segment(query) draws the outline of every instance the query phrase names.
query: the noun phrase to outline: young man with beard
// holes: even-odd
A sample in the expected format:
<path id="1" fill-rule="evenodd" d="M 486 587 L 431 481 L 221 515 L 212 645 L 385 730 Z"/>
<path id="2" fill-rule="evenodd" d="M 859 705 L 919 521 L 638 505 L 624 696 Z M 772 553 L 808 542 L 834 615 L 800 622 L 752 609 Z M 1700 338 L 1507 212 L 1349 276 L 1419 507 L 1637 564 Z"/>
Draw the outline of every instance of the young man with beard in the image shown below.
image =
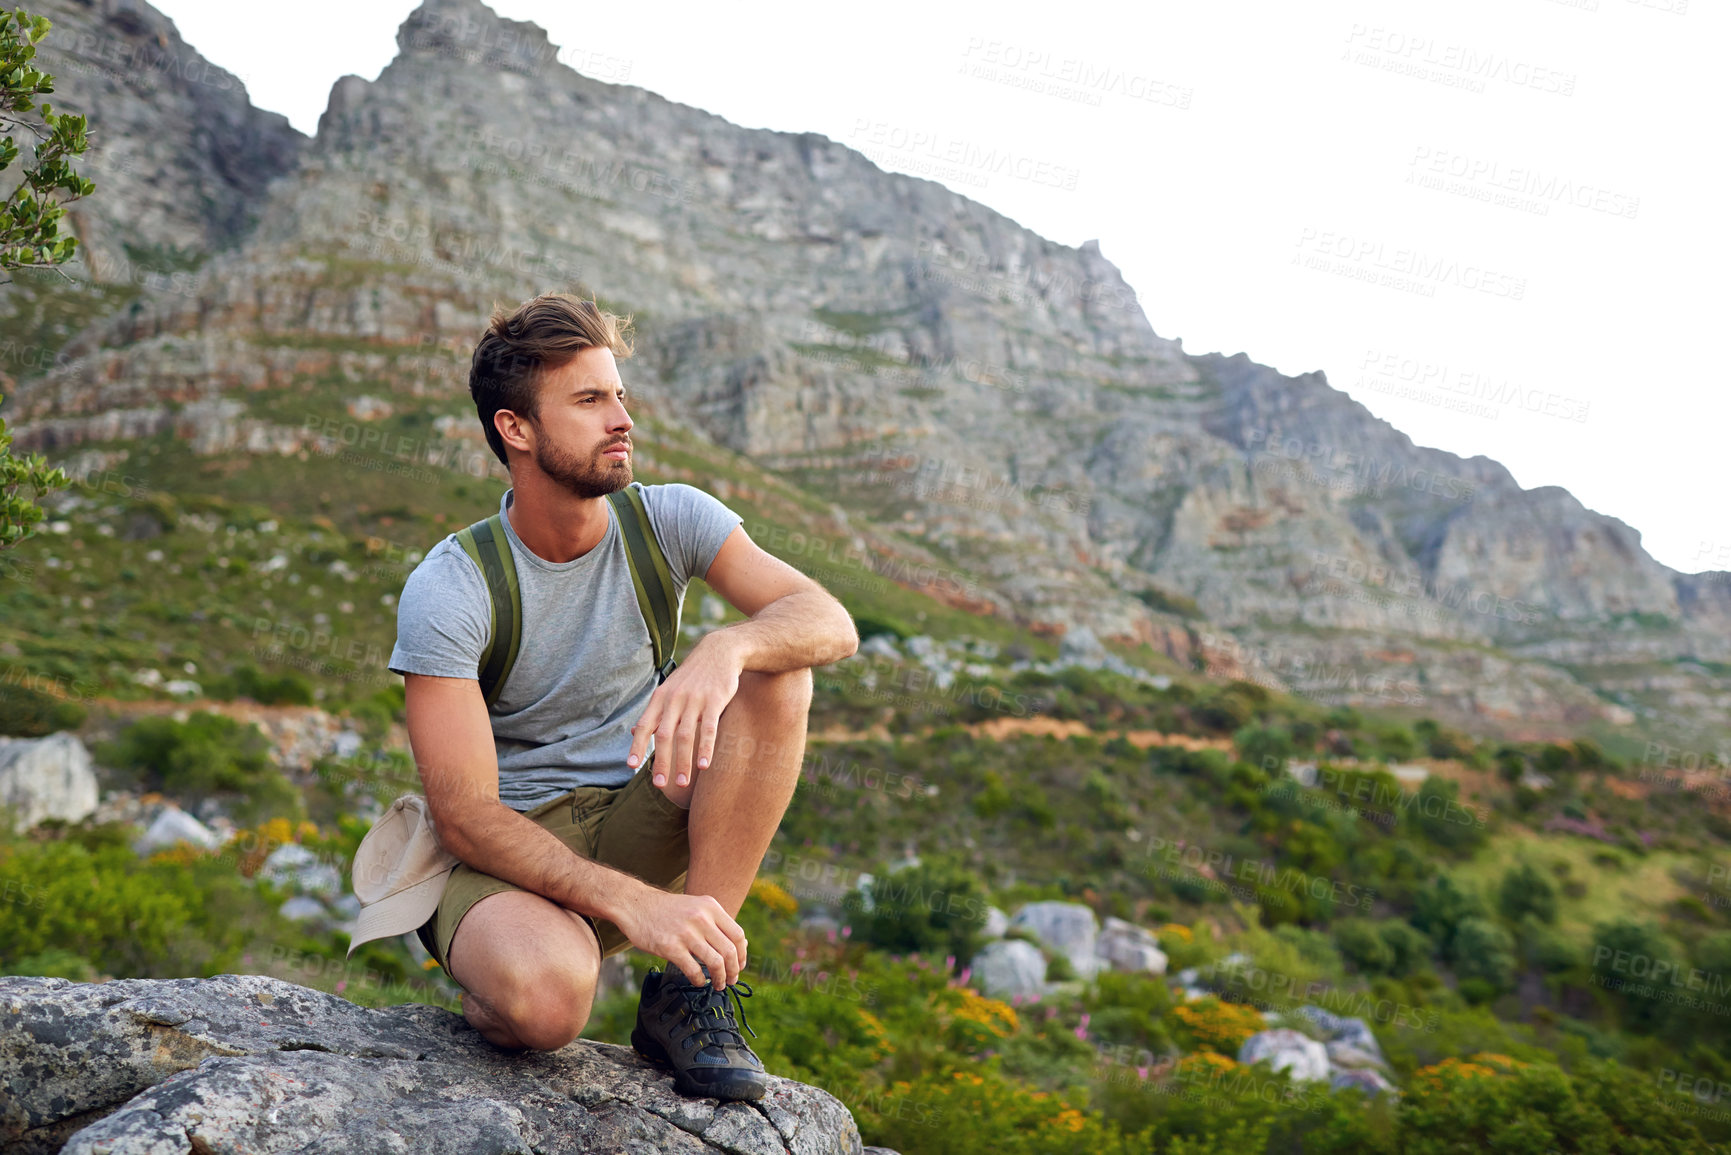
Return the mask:
<path id="1" fill-rule="evenodd" d="M 631 356 L 627 320 L 566 294 L 547 294 L 493 316 L 473 355 L 469 385 L 487 440 L 512 477 L 499 509 L 521 593 L 521 646 L 491 708 L 476 674 L 492 628 L 490 591 L 482 571 L 452 535 L 433 548 L 405 583 L 390 668 L 404 675 L 408 730 L 438 844 L 458 861 L 419 937 L 464 992 L 462 1013 L 483 1036 L 504 1048 L 557 1049 L 577 1037 L 589 1017 L 601 959 L 632 946 L 668 961 L 646 977 L 632 1043 L 673 1068 L 681 1092 L 728 1099 L 761 1098 L 766 1077 L 733 1018 L 749 944 L 735 919 L 800 776 L 813 668 L 853 654 L 858 632 L 843 605 L 811 579 L 753 544 L 734 513 L 711 495 L 685 484 L 643 486 L 632 480 L 632 420 L 615 358 Z M 705 634 L 659 685 L 650 635 L 633 586 L 624 525 L 608 494 L 636 486 L 680 597 L 688 580 L 699 577 L 750 620 Z"/>

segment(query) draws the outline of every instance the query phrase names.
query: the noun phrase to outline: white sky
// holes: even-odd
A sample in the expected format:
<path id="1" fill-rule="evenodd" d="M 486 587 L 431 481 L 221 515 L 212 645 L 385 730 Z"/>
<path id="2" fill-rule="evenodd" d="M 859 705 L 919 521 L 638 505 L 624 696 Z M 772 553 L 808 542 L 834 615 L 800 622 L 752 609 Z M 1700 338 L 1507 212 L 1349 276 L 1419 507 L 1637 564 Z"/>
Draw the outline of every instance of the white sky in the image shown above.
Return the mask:
<path id="1" fill-rule="evenodd" d="M 1523 486 L 1556 485 L 1642 531 L 1649 552 L 1677 570 L 1731 569 L 1725 439 L 1731 411 L 1725 362 L 1710 346 L 1711 331 L 1725 332 L 1728 308 L 1723 53 L 1731 44 L 1725 5 L 1708 0 L 1137 0 L 1133 2 L 889 3 L 828 9 L 805 0 L 645 0 L 609 11 L 554 0 L 496 0 L 496 12 L 543 25 L 579 72 L 642 86 L 749 127 L 821 132 L 891 169 L 932 177 L 1069 246 L 1094 237 L 1137 292 L 1155 331 L 1195 352 L 1243 352 L 1290 375 L 1316 370 L 1422 444 L 1500 459 Z M 224 0 L 155 0 L 195 48 L 243 79 L 253 100 L 311 134 L 338 75 L 376 76 L 395 54 L 394 33 L 416 0 L 301 0 L 292 9 Z M 968 158 L 995 149 L 1027 158 L 1023 176 L 968 167 Z"/>

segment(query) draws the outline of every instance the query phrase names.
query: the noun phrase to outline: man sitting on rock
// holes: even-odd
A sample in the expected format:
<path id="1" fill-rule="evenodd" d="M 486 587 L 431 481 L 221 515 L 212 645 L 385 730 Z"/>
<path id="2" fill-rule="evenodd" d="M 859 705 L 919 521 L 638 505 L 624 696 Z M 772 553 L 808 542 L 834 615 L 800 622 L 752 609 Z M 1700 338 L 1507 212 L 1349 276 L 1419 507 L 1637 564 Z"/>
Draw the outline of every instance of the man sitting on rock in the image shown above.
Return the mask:
<path id="1" fill-rule="evenodd" d="M 645 977 L 632 1042 L 637 1049 L 671 1066 L 682 1093 L 727 1099 L 760 1099 L 767 1083 L 761 1062 L 741 1037 L 729 998 L 747 961 L 747 940 L 735 919 L 801 774 L 813 668 L 852 655 L 859 639 L 848 611 L 816 582 L 753 544 L 734 513 L 710 494 L 686 484 L 643 485 L 633 482 L 631 420 L 615 357 L 630 357 L 629 321 L 566 294 L 547 294 L 495 315 L 473 353 L 469 385 L 488 443 L 512 475 L 499 507 L 522 602 L 519 649 L 491 708 L 477 678 L 496 612 L 483 571 L 452 535 L 433 548 L 406 581 L 390 668 L 404 675 L 408 730 L 437 843 L 459 860 L 419 938 L 463 990 L 462 1013 L 483 1036 L 504 1048 L 557 1049 L 578 1036 L 590 1015 L 601 961 L 631 946 L 668 961 Z M 688 580 L 699 577 L 750 620 L 706 633 L 659 685 L 650 631 L 633 585 L 626 526 L 606 495 L 636 487 L 681 600 Z"/>

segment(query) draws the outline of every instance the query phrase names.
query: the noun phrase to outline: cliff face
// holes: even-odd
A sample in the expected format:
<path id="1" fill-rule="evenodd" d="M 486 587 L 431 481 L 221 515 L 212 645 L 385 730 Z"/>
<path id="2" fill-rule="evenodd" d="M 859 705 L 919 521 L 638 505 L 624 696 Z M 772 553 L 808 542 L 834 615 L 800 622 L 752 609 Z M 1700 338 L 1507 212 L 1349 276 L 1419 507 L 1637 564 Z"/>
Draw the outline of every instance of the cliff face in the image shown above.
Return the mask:
<path id="1" fill-rule="evenodd" d="M 638 316 L 641 354 L 625 370 L 646 411 L 755 458 L 869 523 L 892 524 L 981 578 L 997 608 L 1060 627 L 1080 625 L 1341 701 L 1371 701 L 1364 679 L 1409 679 L 1428 708 L 1539 721 L 1626 723 L 1642 710 L 1653 726 L 1710 728 L 1731 721 L 1731 605 L 1726 581 L 1678 576 L 1644 554 L 1635 531 L 1554 489 L 1522 491 L 1498 463 L 1420 448 L 1314 373 L 1288 378 L 1243 356 L 1195 356 L 1156 334 L 1125 281 L 1092 241 L 1072 250 L 930 181 L 890 174 L 828 137 L 742 129 L 705 112 L 571 71 L 539 27 L 500 19 L 478 0 L 426 0 L 400 27 L 398 58 L 373 82 L 345 76 L 291 171 L 240 196 L 257 225 L 203 266 L 196 292 L 150 293 L 138 308 L 95 325 L 67 346 L 68 363 L 23 384 L 10 412 L 23 447 L 53 450 L 173 428 L 208 453 L 295 452 L 309 435 L 252 409 L 333 374 L 439 420 L 440 435 L 479 441 L 459 362 L 491 307 L 553 288 L 585 289 Z M 179 115 L 155 96 L 132 93 L 111 136 Z M 1685 679 L 1685 698 L 1627 691 L 1656 669 Z M 1314 671 L 1349 667 L 1353 678 L 1331 688 Z M 1181 621 L 1185 598 L 1206 620 Z"/>
<path id="2" fill-rule="evenodd" d="M 373 1011 L 320 991 L 260 975 L 221 975 L 213 978 L 76 983 L 60 978 L 0 977 L 0 1124 L 0 1151 L 8 1155 L 132 1155 L 206 1152 L 378 1151 L 598 1154 L 620 1151 L 800 1155 L 862 1155 L 859 1132 L 847 1108 L 823 1090 L 779 1079 L 760 1102 L 748 1103 L 686 1098 L 672 1089 L 672 1076 L 627 1048 L 579 1040 L 557 1051 L 512 1053 L 495 1048 L 452 1012 L 414 1003 Z"/>
<path id="3" fill-rule="evenodd" d="M 37 0 L 29 9 L 52 20 L 53 29 L 38 49 L 37 64 L 56 78 L 52 105 L 88 116 L 92 146 L 75 166 L 102 191 L 67 208 L 71 226 L 87 251 L 82 272 L 104 282 L 139 280 L 151 273 L 170 272 L 243 236 L 268 182 L 291 169 L 306 138 L 280 115 L 252 107 L 241 80 L 203 57 L 183 41 L 172 21 L 147 4 L 125 0 Z"/>

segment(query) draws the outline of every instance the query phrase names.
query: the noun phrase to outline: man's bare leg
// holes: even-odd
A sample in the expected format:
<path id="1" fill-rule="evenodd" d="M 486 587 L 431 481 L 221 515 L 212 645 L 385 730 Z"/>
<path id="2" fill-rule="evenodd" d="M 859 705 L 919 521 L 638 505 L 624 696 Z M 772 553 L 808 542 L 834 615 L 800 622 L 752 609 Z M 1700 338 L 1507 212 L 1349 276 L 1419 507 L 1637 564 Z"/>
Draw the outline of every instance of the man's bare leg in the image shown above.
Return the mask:
<path id="1" fill-rule="evenodd" d="M 541 896 L 523 891 L 509 891 L 485 896 L 466 912 L 447 951 L 451 976 L 466 989 L 461 1003 L 466 1020 L 485 1038 L 504 1049 L 555 1050 L 577 1038 L 591 1013 L 600 964 L 599 945 L 592 930 L 578 915 Z"/>
<path id="2" fill-rule="evenodd" d="M 710 767 L 695 772 L 695 782 L 683 788 L 667 785 L 667 797 L 690 810 L 689 831 L 691 854 L 685 892 L 712 896 L 736 918 L 799 780 L 804 758 L 806 733 L 813 688 L 812 670 L 803 668 L 781 673 L 741 672 L 738 691 L 718 719 L 716 741 Z"/>

